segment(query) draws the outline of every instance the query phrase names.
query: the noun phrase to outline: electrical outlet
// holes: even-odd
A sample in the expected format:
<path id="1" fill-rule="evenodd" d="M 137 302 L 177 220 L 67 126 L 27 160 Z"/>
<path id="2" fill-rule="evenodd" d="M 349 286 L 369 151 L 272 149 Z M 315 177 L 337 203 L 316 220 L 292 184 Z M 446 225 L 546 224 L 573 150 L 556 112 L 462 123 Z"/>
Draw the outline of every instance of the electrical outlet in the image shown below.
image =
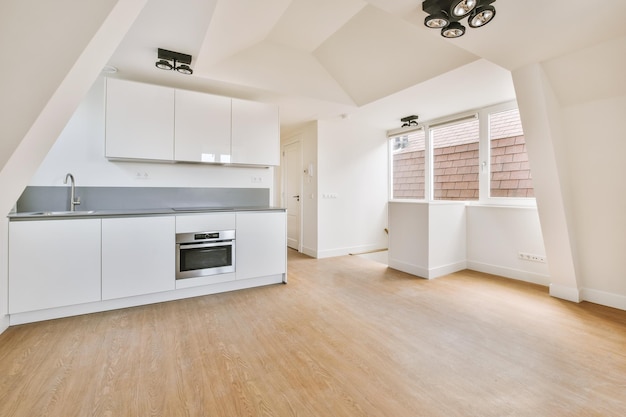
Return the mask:
<path id="1" fill-rule="evenodd" d="M 533 254 L 523 252 L 519 252 L 518 255 L 519 259 L 536 262 L 545 263 L 547 258 L 543 255 Z"/>

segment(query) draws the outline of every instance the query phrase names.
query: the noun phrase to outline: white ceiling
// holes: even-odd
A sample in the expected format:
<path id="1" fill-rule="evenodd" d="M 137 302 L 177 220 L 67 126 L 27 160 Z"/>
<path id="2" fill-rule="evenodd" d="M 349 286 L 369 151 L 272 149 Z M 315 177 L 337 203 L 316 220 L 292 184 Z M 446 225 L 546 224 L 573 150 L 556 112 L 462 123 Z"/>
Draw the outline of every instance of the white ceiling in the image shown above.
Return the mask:
<path id="1" fill-rule="evenodd" d="M 307 121 L 353 115 L 385 129 L 397 127 L 401 117 L 417 113 L 424 120 L 515 98 L 509 71 L 531 63 L 546 61 L 626 34 L 621 18 L 626 14 L 626 0 L 603 0 L 601 6 L 590 7 L 588 0 L 500 0 L 493 4 L 498 12 L 493 22 L 481 29 L 469 29 L 463 38 L 452 40 L 443 39 L 437 31 L 424 27 L 420 0 L 209 0 L 149 0 L 143 11 L 108 63 L 118 68 L 119 77 L 280 104 L 281 126 L 286 129 Z M 193 76 L 158 70 L 155 66 L 157 47 L 193 55 Z"/>

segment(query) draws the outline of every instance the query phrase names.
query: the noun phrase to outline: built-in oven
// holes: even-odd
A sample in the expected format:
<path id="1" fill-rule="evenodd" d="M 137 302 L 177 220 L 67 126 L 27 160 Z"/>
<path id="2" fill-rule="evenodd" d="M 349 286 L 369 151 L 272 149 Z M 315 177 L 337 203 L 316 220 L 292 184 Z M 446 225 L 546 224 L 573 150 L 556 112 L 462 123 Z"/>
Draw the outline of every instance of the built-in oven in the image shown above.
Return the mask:
<path id="1" fill-rule="evenodd" d="M 235 272 L 235 230 L 225 230 L 223 231 L 218 231 L 187 233 L 180 233 L 176 234 L 176 279 L 181 279 Z"/>

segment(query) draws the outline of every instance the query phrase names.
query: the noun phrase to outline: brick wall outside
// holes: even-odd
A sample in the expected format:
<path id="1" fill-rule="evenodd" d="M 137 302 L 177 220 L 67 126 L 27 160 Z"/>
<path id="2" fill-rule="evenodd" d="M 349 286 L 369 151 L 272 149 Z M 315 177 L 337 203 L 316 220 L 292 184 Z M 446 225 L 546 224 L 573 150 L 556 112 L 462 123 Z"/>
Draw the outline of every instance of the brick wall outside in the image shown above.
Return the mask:
<path id="1" fill-rule="evenodd" d="M 518 110 L 514 109 L 493 115 L 490 122 L 491 146 L 491 188 L 490 193 L 491 197 L 514 197 L 529 198 L 534 197 L 534 191 L 532 185 L 532 181 L 525 141 Z"/>
<path id="2" fill-rule="evenodd" d="M 511 137 L 492 140 L 491 147 L 491 189 L 490 193 L 491 197 L 510 197 L 527 198 L 534 197 L 530 168 L 526 151 L 525 137 L 521 136 Z"/>
<path id="3" fill-rule="evenodd" d="M 406 199 L 425 199 L 425 181 L 424 177 L 425 163 L 425 147 L 424 130 L 408 135 L 406 147 L 393 153 L 393 198 Z"/>
<path id="4" fill-rule="evenodd" d="M 479 160 L 478 121 L 472 121 L 435 130 L 433 135 L 434 177 L 434 199 L 445 200 L 477 200 L 479 196 Z M 492 115 L 490 123 L 491 141 L 491 197 L 534 197 L 532 182 L 524 138 L 517 109 Z M 408 143 L 404 148 L 394 152 L 393 159 L 393 198 L 406 199 L 424 199 L 424 167 L 425 163 L 424 132 L 418 132 L 410 135 Z"/>
<path id="5" fill-rule="evenodd" d="M 474 142 L 437 148 L 434 149 L 434 200 L 477 200 L 479 196 L 479 142 Z"/>

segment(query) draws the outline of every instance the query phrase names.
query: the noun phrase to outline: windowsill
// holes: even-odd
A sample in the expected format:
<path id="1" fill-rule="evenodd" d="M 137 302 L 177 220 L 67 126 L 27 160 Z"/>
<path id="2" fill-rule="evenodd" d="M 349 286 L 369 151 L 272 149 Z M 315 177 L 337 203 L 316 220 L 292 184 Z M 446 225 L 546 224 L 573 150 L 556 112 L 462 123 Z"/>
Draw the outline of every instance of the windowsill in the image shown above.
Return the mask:
<path id="1" fill-rule="evenodd" d="M 527 209 L 537 209 L 536 201 L 533 199 L 516 199 L 513 201 L 492 201 L 486 202 L 466 200 L 468 201 L 456 200 L 434 200 L 430 201 L 426 200 L 408 199 L 389 199 L 388 203 L 418 204 L 437 205 L 457 205 L 461 204 L 470 207 L 508 208 Z"/>

